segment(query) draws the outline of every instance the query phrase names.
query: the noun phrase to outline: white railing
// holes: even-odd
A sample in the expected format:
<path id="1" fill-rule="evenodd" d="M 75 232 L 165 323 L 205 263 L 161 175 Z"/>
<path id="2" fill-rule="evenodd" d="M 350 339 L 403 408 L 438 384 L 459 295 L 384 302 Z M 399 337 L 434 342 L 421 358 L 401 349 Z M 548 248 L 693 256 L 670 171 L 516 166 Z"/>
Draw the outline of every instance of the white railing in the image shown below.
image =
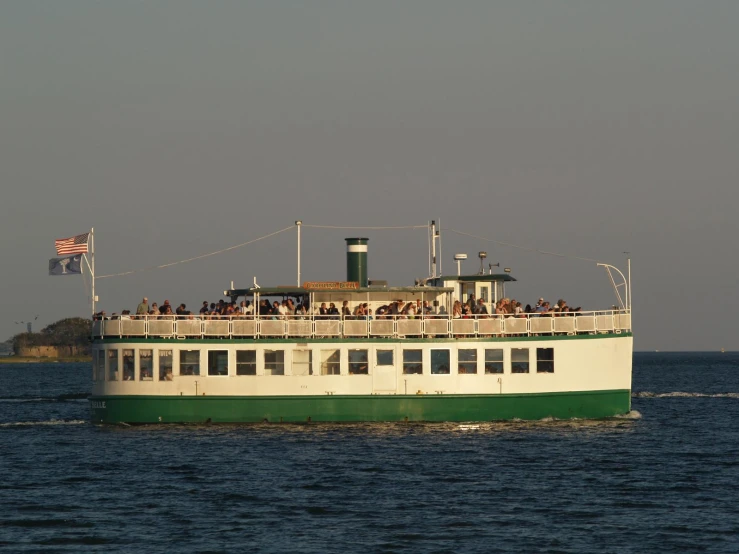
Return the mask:
<path id="1" fill-rule="evenodd" d="M 621 333 L 631 331 L 631 313 L 623 310 L 608 310 L 570 313 L 556 316 L 529 314 L 517 317 L 496 315 L 474 316 L 470 318 L 451 318 L 446 315 L 427 316 L 409 319 L 401 316 L 387 316 L 376 319 L 352 318 L 343 319 L 321 316 L 290 316 L 275 318 L 268 316 L 115 316 L 93 321 L 92 338 L 174 338 L 178 339 L 199 338 L 229 339 L 250 338 L 443 338 L 531 336 Z"/>

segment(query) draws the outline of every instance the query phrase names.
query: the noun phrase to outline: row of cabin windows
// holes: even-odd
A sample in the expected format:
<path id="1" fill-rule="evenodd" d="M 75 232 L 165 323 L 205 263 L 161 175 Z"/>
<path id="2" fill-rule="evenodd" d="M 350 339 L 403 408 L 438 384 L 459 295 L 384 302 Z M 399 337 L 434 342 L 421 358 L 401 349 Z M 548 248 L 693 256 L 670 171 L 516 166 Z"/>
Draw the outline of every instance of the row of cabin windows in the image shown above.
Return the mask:
<path id="1" fill-rule="evenodd" d="M 478 349 L 458 349 L 457 354 L 457 374 L 478 374 Z M 503 349 L 484 349 L 483 356 L 484 374 L 504 374 L 504 362 Z M 450 374 L 450 351 L 446 349 L 432 349 L 430 357 L 430 374 Z M 403 350 L 403 374 L 421 374 L 423 370 L 422 350 L 410 350 Z M 512 348 L 511 353 L 511 373 L 530 373 L 530 356 L 528 348 Z M 536 348 L 537 362 L 536 367 L 538 373 L 554 373 L 554 353 L 553 348 Z"/>
<path id="2" fill-rule="evenodd" d="M 138 379 L 144 381 L 154 381 L 154 355 L 158 358 L 158 371 L 156 377 L 160 381 L 172 381 L 174 376 L 173 350 L 159 350 L 155 353 L 152 349 L 123 349 L 121 353 L 122 367 L 119 368 L 118 349 L 97 352 L 94 362 L 94 381 L 105 381 L 107 368 L 107 381 L 130 381 L 135 379 L 135 357 L 138 353 L 139 368 Z M 229 375 L 229 352 L 225 350 L 208 350 L 205 366 L 201 368 L 201 350 L 179 350 L 179 375 L 186 376 L 225 376 Z M 481 359 L 483 363 L 482 371 L 486 374 L 504 374 L 504 350 L 498 348 L 472 349 L 457 349 L 457 373 L 463 375 L 478 373 L 478 363 Z M 319 353 L 319 375 L 341 375 L 341 349 L 321 349 Z M 235 372 L 237 376 L 257 375 L 257 350 L 240 350 L 235 353 Z M 302 376 L 313 375 L 313 350 L 292 350 L 291 374 Z M 369 349 L 349 349 L 348 354 L 348 374 L 353 375 L 369 375 Z M 407 375 L 424 373 L 423 349 L 402 349 L 402 373 Z M 285 352 L 281 350 L 263 350 L 264 375 L 285 375 Z M 438 375 L 451 374 L 451 351 L 447 349 L 430 349 L 430 373 Z M 510 373 L 530 373 L 530 348 L 511 348 L 510 353 Z M 536 348 L 536 373 L 554 373 L 554 348 Z M 376 366 L 395 366 L 395 349 L 376 349 Z"/>

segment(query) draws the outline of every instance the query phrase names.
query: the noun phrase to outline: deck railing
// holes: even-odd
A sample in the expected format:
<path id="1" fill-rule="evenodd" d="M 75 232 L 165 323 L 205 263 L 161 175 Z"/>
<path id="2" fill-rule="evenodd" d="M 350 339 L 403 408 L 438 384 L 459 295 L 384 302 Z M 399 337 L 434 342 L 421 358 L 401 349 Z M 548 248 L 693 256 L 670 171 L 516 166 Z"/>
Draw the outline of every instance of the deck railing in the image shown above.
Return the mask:
<path id="1" fill-rule="evenodd" d="M 631 331 L 631 313 L 623 310 L 605 310 L 552 315 L 527 314 L 519 317 L 493 315 L 475 316 L 468 318 L 452 318 L 446 315 L 434 315 L 406 319 L 399 315 L 378 319 L 359 319 L 318 316 L 287 316 L 277 318 L 270 316 L 115 316 L 93 320 L 92 338 L 160 338 L 183 339 L 206 338 L 223 339 L 296 338 L 446 338 L 534 336 L 619 333 Z"/>

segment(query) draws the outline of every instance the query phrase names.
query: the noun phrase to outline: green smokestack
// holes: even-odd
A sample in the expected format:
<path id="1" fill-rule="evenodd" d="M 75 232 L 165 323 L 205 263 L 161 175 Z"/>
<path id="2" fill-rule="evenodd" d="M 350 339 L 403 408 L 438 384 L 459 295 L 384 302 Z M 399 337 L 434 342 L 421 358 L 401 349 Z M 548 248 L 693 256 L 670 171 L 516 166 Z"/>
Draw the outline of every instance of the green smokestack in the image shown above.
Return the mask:
<path id="1" fill-rule="evenodd" d="M 347 246 L 347 281 L 354 282 L 359 282 L 360 287 L 368 287 L 367 261 L 368 243 L 369 238 L 346 238 Z"/>

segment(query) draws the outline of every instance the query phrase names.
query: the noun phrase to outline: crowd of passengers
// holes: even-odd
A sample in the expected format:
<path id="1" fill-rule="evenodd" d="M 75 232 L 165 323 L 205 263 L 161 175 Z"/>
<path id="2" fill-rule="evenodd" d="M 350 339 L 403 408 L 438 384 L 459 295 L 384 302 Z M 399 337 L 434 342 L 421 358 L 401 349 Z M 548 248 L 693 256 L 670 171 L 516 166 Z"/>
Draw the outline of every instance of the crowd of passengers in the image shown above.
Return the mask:
<path id="1" fill-rule="evenodd" d="M 289 298 L 279 301 L 260 300 L 257 310 L 250 300 L 245 300 L 240 303 L 220 300 L 216 303 L 203 302 L 198 314 L 189 311 L 183 302 L 174 311 L 168 299 L 160 306 L 155 302 L 149 305 L 148 298 L 144 297 L 133 315 L 129 310 L 123 310 L 120 315 L 113 313 L 111 317 L 119 317 L 123 319 L 173 319 L 177 316 L 188 319 L 213 319 L 247 317 L 258 315 L 263 318 L 284 319 L 290 317 L 300 319 L 312 315 L 316 318 L 360 320 L 405 319 L 444 317 L 450 316 L 442 305 L 437 312 L 428 300 L 418 300 L 407 302 L 400 299 L 378 307 L 374 313 L 367 303 L 358 303 L 353 309 L 349 305 L 349 301 L 345 299 L 339 309 L 334 302 L 322 303 L 312 313 L 307 298 L 294 302 Z M 580 307 L 570 308 L 562 298 L 553 306 L 541 297 L 533 307 L 529 303 L 524 307 L 516 299 L 503 298 L 496 303 L 493 312 L 489 312 L 484 299 L 477 299 L 472 293 L 466 302 L 454 301 L 451 318 L 520 317 L 554 317 L 572 315 L 581 311 Z M 106 311 L 95 314 L 95 319 L 107 318 Z"/>
<path id="2" fill-rule="evenodd" d="M 489 314 L 486 304 L 482 298 L 476 300 L 473 293 L 466 302 L 455 301 L 452 310 L 452 318 L 473 318 L 488 317 L 492 315 L 514 317 L 555 317 L 575 314 L 581 311 L 581 307 L 569 307 L 565 300 L 561 299 L 553 306 L 541 297 L 533 307 L 528 303 L 524 308 L 520 302 L 514 299 L 502 298 L 496 303 L 493 314 Z"/>

